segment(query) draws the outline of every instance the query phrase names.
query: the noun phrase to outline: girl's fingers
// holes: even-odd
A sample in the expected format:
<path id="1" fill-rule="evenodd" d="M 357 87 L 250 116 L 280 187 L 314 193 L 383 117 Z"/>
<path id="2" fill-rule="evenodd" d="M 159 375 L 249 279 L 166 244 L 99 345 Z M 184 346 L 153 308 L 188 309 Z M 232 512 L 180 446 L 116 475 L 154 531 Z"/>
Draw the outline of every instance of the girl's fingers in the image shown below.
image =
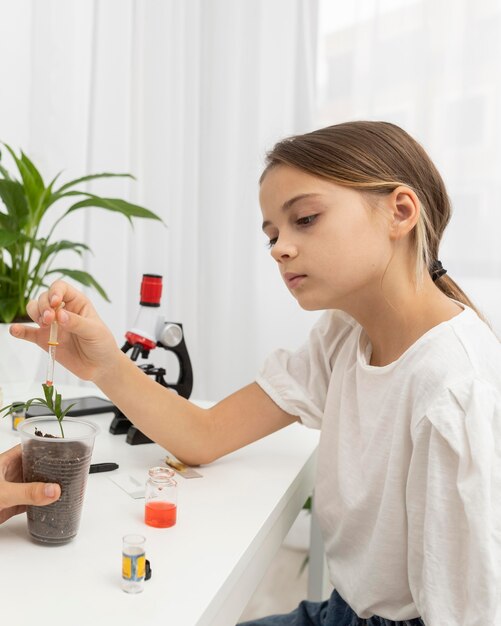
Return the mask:
<path id="1" fill-rule="evenodd" d="M 82 294 L 70 285 L 61 280 L 57 280 L 51 285 L 48 291 L 42 293 L 37 300 L 31 300 L 27 306 L 27 312 L 33 321 L 42 326 L 50 325 L 56 318 L 56 311 L 60 308 L 62 304 L 71 303 L 81 306 L 83 304 L 78 302 L 79 297 L 82 298 Z"/>
<path id="2" fill-rule="evenodd" d="M 77 336 L 84 340 L 88 340 L 93 341 L 96 337 L 96 323 L 78 314 L 69 311 L 65 309 L 62 309 L 57 312 L 57 318 L 61 328 Z"/>
<path id="3" fill-rule="evenodd" d="M 38 343 L 38 339 L 39 329 L 28 326 L 21 324 L 15 324 L 11 325 L 9 330 L 11 335 L 19 339 L 23 339 L 29 341 L 33 343 Z"/>
<path id="4" fill-rule="evenodd" d="M 39 296 L 38 300 L 31 300 L 27 305 L 27 312 L 33 321 L 41 325 L 44 324 L 49 324 L 54 320 L 54 315 L 49 305 L 48 294 L 49 293 L 45 292 Z M 45 314 L 49 312 L 49 317 Z"/>
<path id="5" fill-rule="evenodd" d="M 74 310 L 78 309 L 86 299 L 81 292 L 71 285 L 61 280 L 56 280 L 49 288 L 47 295 L 48 298 L 47 303 L 51 310 L 57 310 L 64 301 L 66 306 L 71 305 L 70 308 Z"/>
<path id="6" fill-rule="evenodd" d="M 87 317 L 92 317 L 96 315 L 95 310 L 88 298 L 80 291 L 71 285 L 62 281 L 56 281 L 49 289 L 48 295 L 51 311 L 56 311 L 57 320 L 62 322 L 61 314 L 64 319 L 63 311 L 67 311 Z"/>

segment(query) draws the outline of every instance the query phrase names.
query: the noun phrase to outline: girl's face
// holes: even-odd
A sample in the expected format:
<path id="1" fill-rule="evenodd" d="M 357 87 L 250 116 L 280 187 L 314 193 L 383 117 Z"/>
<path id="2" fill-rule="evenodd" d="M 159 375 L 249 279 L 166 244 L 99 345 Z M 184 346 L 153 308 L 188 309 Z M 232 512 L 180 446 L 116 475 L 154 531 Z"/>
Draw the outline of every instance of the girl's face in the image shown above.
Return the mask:
<path id="1" fill-rule="evenodd" d="M 309 310 L 340 308 L 348 311 L 365 299 L 381 293 L 381 281 L 392 254 L 391 241 L 389 235 L 390 212 L 384 210 L 384 199 L 380 210 L 372 208 L 359 192 L 309 174 L 293 167 L 281 165 L 272 168 L 261 183 L 260 196 L 263 218 L 263 230 L 270 241 L 271 255 L 276 260 L 285 283 L 302 308 Z"/>

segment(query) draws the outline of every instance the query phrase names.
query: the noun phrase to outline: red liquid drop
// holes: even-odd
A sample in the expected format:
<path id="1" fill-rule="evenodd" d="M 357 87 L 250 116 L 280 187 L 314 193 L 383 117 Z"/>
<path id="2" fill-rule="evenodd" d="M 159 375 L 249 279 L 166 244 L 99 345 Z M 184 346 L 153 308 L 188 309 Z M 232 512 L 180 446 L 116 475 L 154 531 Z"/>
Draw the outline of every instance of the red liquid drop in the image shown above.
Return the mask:
<path id="1" fill-rule="evenodd" d="M 164 528 L 173 526 L 176 522 L 177 512 L 177 508 L 175 504 L 167 502 L 153 502 L 146 503 L 145 510 L 145 522 L 147 525 L 159 528 Z"/>

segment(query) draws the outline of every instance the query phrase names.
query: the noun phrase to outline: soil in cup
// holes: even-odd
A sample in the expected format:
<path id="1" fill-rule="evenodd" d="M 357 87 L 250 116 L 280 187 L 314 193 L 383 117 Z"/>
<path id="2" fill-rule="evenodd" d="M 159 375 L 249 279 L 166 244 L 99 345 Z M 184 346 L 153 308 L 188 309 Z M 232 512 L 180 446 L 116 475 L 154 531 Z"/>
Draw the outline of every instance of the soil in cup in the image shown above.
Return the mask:
<path id="1" fill-rule="evenodd" d="M 160 528 L 170 527 L 175 525 L 177 516 L 177 506 L 172 503 L 159 501 L 157 502 L 153 501 L 147 503 L 145 507 L 145 523 L 150 526 Z"/>
<path id="2" fill-rule="evenodd" d="M 27 506 L 28 528 L 31 536 L 39 542 L 57 544 L 66 543 L 76 536 L 79 526 L 92 448 L 78 441 L 69 442 L 61 439 L 61 443 L 47 442 L 41 437 L 24 444 L 23 460 L 24 476 L 24 482 L 47 482 L 58 483 L 61 487 L 61 496 L 59 500 L 50 505 L 41 507 L 33 506 Z"/>

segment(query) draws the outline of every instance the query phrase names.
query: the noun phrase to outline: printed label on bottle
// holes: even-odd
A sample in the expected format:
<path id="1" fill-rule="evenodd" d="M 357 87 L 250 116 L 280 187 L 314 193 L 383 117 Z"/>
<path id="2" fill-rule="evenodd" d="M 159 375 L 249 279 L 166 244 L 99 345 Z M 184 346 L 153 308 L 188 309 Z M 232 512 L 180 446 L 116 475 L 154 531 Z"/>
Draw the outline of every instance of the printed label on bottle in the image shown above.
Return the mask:
<path id="1" fill-rule="evenodd" d="M 122 577 L 127 580 L 134 581 L 140 581 L 144 580 L 145 574 L 145 552 L 135 555 L 127 554 L 123 553 L 122 564 Z"/>
<path id="2" fill-rule="evenodd" d="M 12 418 L 12 428 L 15 430 L 17 430 L 19 424 L 24 421 L 25 418 L 24 415 L 19 416 L 15 415 L 13 415 Z"/>

